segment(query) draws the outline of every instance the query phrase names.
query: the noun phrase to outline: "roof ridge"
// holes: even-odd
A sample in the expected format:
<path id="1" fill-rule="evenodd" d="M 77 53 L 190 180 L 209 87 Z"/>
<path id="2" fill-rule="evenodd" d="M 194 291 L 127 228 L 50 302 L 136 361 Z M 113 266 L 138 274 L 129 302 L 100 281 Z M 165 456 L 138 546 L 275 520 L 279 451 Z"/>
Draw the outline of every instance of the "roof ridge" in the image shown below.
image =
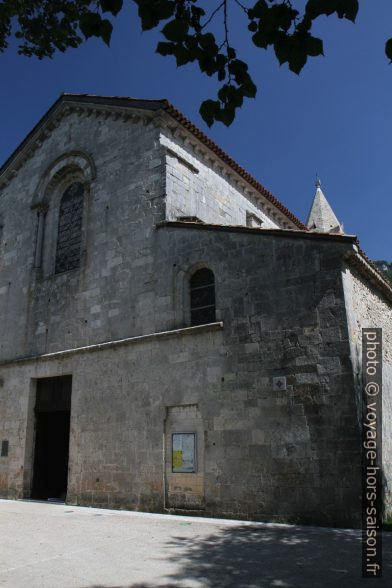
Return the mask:
<path id="1" fill-rule="evenodd" d="M 60 97 L 62 96 L 95 98 L 108 99 L 118 99 L 132 101 L 145 102 L 164 103 L 168 103 L 168 100 L 165 98 L 156 99 L 150 98 L 142 98 L 130 96 L 108 95 L 103 95 L 86 93 L 61 92 Z"/>

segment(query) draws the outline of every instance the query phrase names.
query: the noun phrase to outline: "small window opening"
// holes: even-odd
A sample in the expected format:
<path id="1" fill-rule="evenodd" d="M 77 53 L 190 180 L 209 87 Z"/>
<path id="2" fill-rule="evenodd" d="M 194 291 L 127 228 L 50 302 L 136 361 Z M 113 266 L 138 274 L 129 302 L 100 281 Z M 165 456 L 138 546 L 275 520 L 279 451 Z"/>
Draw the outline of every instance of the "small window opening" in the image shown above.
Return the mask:
<path id="1" fill-rule="evenodd" d="M 9 445 L 9 441 L 7 440 L 2 440 L 1 447 L 1 457 L 8 457 Z"/>
<path id="2" fill-rule="evenodd" d="M 191 325 L 197 325 L 210 323 L 216 321 L 215 302 L 215 282 L 213 272 L 207 268 L 202 268 L 194 273 L 190 281 L 190 296 L 191 300 L 190 304 L 191 308 Z"/>
<path id="3" fill-rule="evenodd" d="M 82 224 L 84 193 L 84 188 L 82 183 L 78 182 L 73 182 L 65 191 L 60 204 L 57 247 L 56 254 L 55 273 L 59 273 L 79 267 L 82 232 Z"/>

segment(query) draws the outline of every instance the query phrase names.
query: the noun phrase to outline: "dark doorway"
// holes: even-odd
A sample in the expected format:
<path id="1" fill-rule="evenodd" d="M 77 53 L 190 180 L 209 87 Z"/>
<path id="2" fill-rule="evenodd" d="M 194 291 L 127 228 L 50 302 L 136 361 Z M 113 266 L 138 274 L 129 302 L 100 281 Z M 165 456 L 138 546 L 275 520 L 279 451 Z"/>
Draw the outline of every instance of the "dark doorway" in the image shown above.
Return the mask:
<path id="1" fill-rule="evenodd" d="M 35 410 L 36 423 L 33 480 L 31 497 L 37 499 L 52 499 L 65 500 L 67 491 L 70 421 L 70 416 L 72 381 L 71 375 L 52 378 L 37 379 L 37 390 Z"/>

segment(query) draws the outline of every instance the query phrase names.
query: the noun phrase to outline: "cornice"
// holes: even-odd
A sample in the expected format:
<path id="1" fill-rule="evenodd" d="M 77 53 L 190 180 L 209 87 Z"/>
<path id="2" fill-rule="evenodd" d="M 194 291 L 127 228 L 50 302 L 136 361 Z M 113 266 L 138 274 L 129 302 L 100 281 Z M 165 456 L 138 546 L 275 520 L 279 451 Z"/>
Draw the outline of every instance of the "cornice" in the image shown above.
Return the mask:
<path id="1" fill-rule="evenodd" d="M 261 192 L 257 190 L 245 179 L 218 155 L 212 151 L 200 140 L 188 131 L 182 127 L 180 123 L 175 123 L 169 115 L 164 116 L 160 113 L 156 113 L 153 124 L 160 127 L 167 135 L 171 135 L 176 142 L 178 146 L 198 159 L 200 162 L 209 167 L 241 193 L 249 200 L 258 206 L 267 217 L 278 224 L 279 228 L 288 229 L 298 229 L 298 226 L 276 206 Z M 176 158 L 195 173 L 200 172 L 193 164 L 164 144 L 163 146 L 166 152 Z"/>
<path id="2" fill-rule="evenodd" d="M 88 117 L 101 118 L 104 120 L 114 120 L 131 121 L 135 123 L 140 122 L 147 125 L 153 121 L 154 113 L 147 110 L 134 110 L 130 111 L 129 107 L 115 107 L 102 104 L 103 105 L 63 101 L 65 102 L 58 101 L 34 128 L 31 132 L 17 149 L 5 163 L 0 170 L 0 189 L 6 188 L 17 175 L 22 166 L 26 163 L 52 134 L 54 130 L 58 127 L 63 119 L 72 114 L 83 115 Z"/>
<path id="3" fill-rule="evenodd" d="M 346 257 L 346 260 L 349 265 L 353 267 L 363 276 L 381 293 L 392 307 L 392 285 L 383 275 L 373 263 L 360 248 L 357 242 L 352 251 L 350 251 Z"/>
<path id="4" fill-rule="evenodd" d="M 194 336 L 210 332 L 218 332 L 223 330 L 223 322 L 219 322 L 209 323 L 205 324 L 185 327 L 142 335 L 129 337 L 124 339 L 106 341 L 85 346 L 51 352 L 38 355 L 11 358 L 0 361 L 0 367 L 4 367 L 22 363 L 56 360 L 61 360 L 78 355 L 100 351 L 104 351 L 114 348 L 132 345 L 144 344 L 145 342 L 158 341 L 168 338 L 181 338 L 185 336 Z"/>
<path id="5" fill-rule="evenodd" d="M 213 165 L 224 176 L 236 185 L 250 198 L 265 206 L 265 213 L 284 228 L 295 228 L 301 230 L 308 230 L 305 225 L 261 184 L 179 111 L 165 99 L 149 100 L 117 96 L 99 96 L 88 94 L 70 94 L 64 93 L 52 106 L 17 148 L 0 169 L 0 188 L 9 184 L 25 161 L 30 158 L 59 124 L 63 117 L 74 112 L 80 115 L 127 120 L 139 121 L 146 125 L 152 124 L 156 127 L 165 127 L 175 133 L 176 138 L 194 149 L 195 154 L 202 156 L 209 165 Z"/>

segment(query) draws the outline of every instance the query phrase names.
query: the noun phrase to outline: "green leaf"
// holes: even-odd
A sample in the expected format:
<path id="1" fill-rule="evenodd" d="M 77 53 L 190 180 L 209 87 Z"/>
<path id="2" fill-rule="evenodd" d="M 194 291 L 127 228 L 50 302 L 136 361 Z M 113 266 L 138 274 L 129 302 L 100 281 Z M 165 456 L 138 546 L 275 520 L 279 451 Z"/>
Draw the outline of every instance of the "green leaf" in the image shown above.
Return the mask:
<path id="1" fill-rule="evenodd" d="M 225 104 L 225 107 L 235 110 L 235 108 L 242 106 L 243 102 L 243 94 L 240 88 L 236 88 L 231 84 L 224 84 L 218 92 L 218 96 L 221 102 Z"/>
<path id="2" fill-rule="evenodd" d="M 201 47 L 206 51 L 213 55 L 217 53 L 218 49 L 218 47 L 216 43 L 214 35 L 211 33 L 207 33 L 203 35 L 199 35 L 198 40 Z"/>
<path id="3" fill-rule="evenodd" d="M 257 92 L 257 88 L 255 84 L 253 83 L 251 79 L 250 79 L 240 86 L 240 90 L 241 90 L 243 96 L 251 98 L 255 98 Z"/>
<path id="4" fill-rule="evenodd" d="M 235 110 L 229 107 L 224 107 L 226 108 L 221 108 L 215 115 L 215 119 L 224 123 L 227 127 L 231 125 L 235 117 Z"/>
<path id="5" fill-rule="evenodd" d="M 219 70 L 218 68 L 218 79 L 219 81 L 223 81 L 226 77 L 226 70 L 224 68 L 220 68 Z"/>
<path id="6" fill-rule="evenodd" d="M 307 5 L 306 3 L 305 13 L 309 18 L 313 20 L 324 14 L 324 15 L 328 16 L 332 14 L 337 10 L 338 0 L 308 0 Z"/>
<path id="7" fill-rule="evenodd" d="M 192 59 L 196 59 L 199 54 L 200 50 L 199 48 L 197 36 L 192 36 L 188 35 L 184 42 L 183 41 L 185 47 L 189 50 L 191 57 L 192 55 Z"/>
<path id="8" fill-rule="evenodd" d="M 225 68 L 225 67 L 227 63 L 227 57 L 221 53 L 216 56 L 216 64 L 218 69 L 221 68 L 221 69 Z"/>
<path id="9" fill-rule="evenodd" d="M 152 29 L 158 25 L 161 20 L 166 20 L 174 14 L 177 3 L 173 0 L 154 0 L 153 2 L 150 0 L 134 0 L 138 7 L 138 13 L 141 20 L 142 28 L 143 31 Z"/>
<path id="10" fill-rule="evenodd" d="M 229 70 L 234 74 L 238 72 L 246 72 L 248 69 L 248 65 L 244 62 L 242 60 L 236 59 L 232 61 L 231 61 L 229 65 Z"/>
<path id="11" fill-rule="evenodd" d="M 293 22 L 299 13 L 298 11 L 293 9 L 285 3 L 281 3 L 271 7 L 270 11 L 270 15 L 271 25 L 274 24 L 273 28 L 280 28 L 287 32 L 290 28 Z"/>
<path id="12" fill-rule="evenodd" d="M 183 41 L 186 39 L 189 27 L 188 23 L 182 20 L 178 19 L 174 19 L 165 25 L 162 30 L 163 35 L 170 41 Z"/>
<path id="13" fill-rule="evenodd" d="M 306 15 L 313 20 L 322 15 L 328 16 L 336 12 L 339 18 L 345 18 L 353 22 L 354 22 L 358 12 L 359 6 L 358 0 L 308 0 L 305 11 Z"/>
<path id="14" fill-rule="evenodd" d="M 257 31 L 258 27 L 257 23 L 255 21 L 251 21 L 248 26 L 248 30 L 252 32 L 253 32 Z"/>
<path id="15" fill-rule="evenodd" d="M 192 5 L 191 8 L 192 15 L 198 19 L 199 19 L 206 14 L 204 10 L 200 7 Z"/>
<path id="16" fill-rule="evenodd" d="M 253 43 L 258 47 L 266 49 L 269 45 L 269 41 L 267 36 L 264 31 L 259 29 L 252 37 Z"/>
<path id="17" fill-rule="evenodd" d="M 280 34 L 274 44 L 274 48 L 275 54 L 280 64 L 281 65 L 289 60 L 290 54 L 290 37 L 288 37 L 283 33 Z"/>
<path id="18" fill-rule="evenodd" d="M 307 35 L 306 46 L 306 50 L 308 55 L 310 56 L 314 56 L 323 55 L 323 41 L 320 39 L 309 35 L 308 37 Z"/>
<path id="19" fill-rule="evenodd" d="M 267 3 L 263 0 L 258 0 L 254 6 L 254 7 L 249 10 L 248 14 L 250 18 L 262 18 L 269 9 Z"/>
<path id="20" fill-rule="evenodd" d="M 123 6 L 123 0 L 100 0 L 100 4 L 103 12 L 109 12 L 115 16 L 119 13 Z"/>
<path id="21" fill-rule="evenodd" d="M 208 76 L 212 76 L 219 68 L 217 66 L 216 60 L 207 53 L 203 52 L 198 56 L 199 67 L 201 71 L 206 73 Z"/>
<path id="22" fill-rule="evenodd" d="M 392 62 L 392 38 L 391 38 L 386 42 L 385 47 L 385 52 L 387 57 L 389 58 L 390 62 Z"/>
<path id="23" fill-rule="evenodd" d="M 203 102 L 200 107 L 199 112 L 203 119 L 210 128 L 214 121 L 216 113 L 220 111 L 220 106 L 219 101 L 214 101 L 210 99 Z"/>
<path id="24" fill-rule="evenodd" d="M 303 47 L 296 46 L 292 48 L 288 62 L 290 70 L 298 75 L 300 73 L 307 61 L 307 56 L 306 52 Z"/>
<path id="25" fill-rule="evenodd" d="M 143 0 L 145 4 L 147 9 L 155 11 L 156 17 L 160 20 L 165 20 L 169 18 L 173 15 L 175 11 L 178 4 L 178 0 Z"/>
<path id="26" fill-rule="evenodd" d="M 80 29 L 86 38 L 89 38 L 93 36 L 101 36 L 101 24 L 102 20 L 100 15 L 96 13 L 89 12 L 82 15 L 79 22 Z"/>
<path id="27" fill-rule="evenodd" d="M 248 68 L 247 63 L 237 59 L 230 62 L 228 66 L 229 71 L 235 78 L 235 80 L 239 85 L 246 81 L 249 76 L 247 72 Z"/>
<path id="28" fill-rule="evenodd" d="M 236 89 L 234 87 L 234 92 L 230 95 L 228 100 L 227 101 L 227 107 L 231 108 L 234 112 L 237 107 L 241 107 L 243 103 L 243 96 L 242 92 L 240 88 Z"/>
<path id="29" fill-rule="evenodd" d="M 111 36 L 113 28 L 112 24 L 109 20 L 105 19 L 101 21 L 100 27 L 100 31 L 98 37 L 99 35 L 108 47 L 110 44 Z"/>
<path id="30" fill-rule="evenodd" d="M 156 48 L 156 52 L 163 56 L 172 55 L 175 53 L 175 48 L 176 48 L 175 44 L 167 42 L 159 42 Z"/>
<path id="31" fill-rule="evenodd" d="M 94 36 L 99 37 L 109 46 L 111 38 L 113 27 L 112 23 L 106 19 L 102 19 L 100 15 L 96 13 L 86 13 L 81 16 L 79 23 L 80 28 L 86 39 Z"/>
<path id="32" fill-rule="evenodd" d="M 227 98 L 227 91 L 229 87 L 229 85 L 228 84 L 224 84 L 220 89 L 218 92 L 218 97 L 221 102 L 225 102 Z"/>
<path id="33" fill-rule="evenodd" d="M 174 56 L 175 54 L 177 66 L 179 67 L 186 64 L 187 63 L 188 63 L 193 60 L 192 59 L 190 52 L 187 48 L 181 45 L 180 45 L 175 48 Z"/>
<path id="34" fill-rule="evenodd" d="M 340 18 L 345 18 L 353 22 L 354 22 L 358 12 L 359 6 L 358 0 L 338 0 L 337 13 Z"/>

